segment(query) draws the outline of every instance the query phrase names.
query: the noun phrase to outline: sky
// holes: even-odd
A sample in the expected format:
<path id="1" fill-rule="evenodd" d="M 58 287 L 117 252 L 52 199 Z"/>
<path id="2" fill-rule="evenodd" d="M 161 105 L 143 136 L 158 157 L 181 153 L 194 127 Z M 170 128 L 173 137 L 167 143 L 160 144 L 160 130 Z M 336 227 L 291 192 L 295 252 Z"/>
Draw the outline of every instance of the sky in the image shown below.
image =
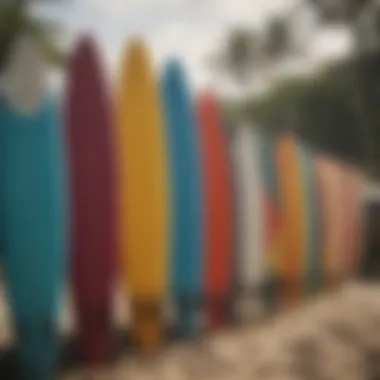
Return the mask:
<path id="1" fill-rule="evenodd" d="M 182 60 L 188 72 L 191 85 L 195 88 L 211 87 L 222 92 L 232 90 L 232 84 L 221 80 L 208 63 L 211 55 L 221 46 L 228 29 L 237 26 L 246 26 L 259 30 L 271 16 L 292 10 L 302 0 L 56 0 L 52 0 L 43 5 L 36 6 L 33 11 L 49 19 L 58 21 L 65 32 L 61 43 L 70 50 L 73 46 L 75 41 L 82 33 L 88 32 L 95 36 L 100 46 L 105 64 L 105 68 L 112 81 L 116 78 L 123 50 L 132 36 L 142 36 L 149 46 L 158 72 L 168 57 L 176 57 Z M 327 60 L 346 53 L 350 45 L 349 35 L 343 30 L 332 30 L 315 33 L 313 26 L 313 13 L 307 12 L 302 16 L 303 24 L 297 25 L 296 33 L 300 36 L 307 36 L 308 53 L 306 58 L 281 67 L 281 71 L 288 75 L 290 71 L 310 72 Z M 265 87 L 265 82 L 252 85 Z M 56 78 L 58 83 L 62 78 L 60 74 Z"/>

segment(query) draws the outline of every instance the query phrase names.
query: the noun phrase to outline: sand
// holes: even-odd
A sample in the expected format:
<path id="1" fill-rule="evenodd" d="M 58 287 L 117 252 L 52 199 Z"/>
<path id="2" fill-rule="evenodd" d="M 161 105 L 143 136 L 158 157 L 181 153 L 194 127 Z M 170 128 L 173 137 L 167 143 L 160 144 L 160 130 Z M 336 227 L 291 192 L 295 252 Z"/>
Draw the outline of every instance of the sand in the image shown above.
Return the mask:
<path id="1" fill-rule="evenodd" d="M 77 368 L 61 376 L 62 380 L 87 379 L 122 380 L 127 379 L 140 380 L 204 380 L 246 380 L 324 379 L 367 380 L 380 374 L 380 285 L 375 285 L 353 282 L 332 291 L 320 295 L 294 309 L 280 312 L 273 318 L 237 328 L 222 329 L 205 338 L 189 342 L 174 343 L 161 349 L 159 353 L 149 358 L 133 354 L 125 354 L 109 368 Z M 6 345 L 12 342 L 13 336 L 3 290 L 0 305 L 0 345 Z M 60 325 L 62 333 L 66 334 L 75 330 L 75 319 L 70 307 L 70 300 L 67 298 Z M 128 314 L 120 295 L 115 298 L 115 323 L 122 324 L 128 323 Z"/>

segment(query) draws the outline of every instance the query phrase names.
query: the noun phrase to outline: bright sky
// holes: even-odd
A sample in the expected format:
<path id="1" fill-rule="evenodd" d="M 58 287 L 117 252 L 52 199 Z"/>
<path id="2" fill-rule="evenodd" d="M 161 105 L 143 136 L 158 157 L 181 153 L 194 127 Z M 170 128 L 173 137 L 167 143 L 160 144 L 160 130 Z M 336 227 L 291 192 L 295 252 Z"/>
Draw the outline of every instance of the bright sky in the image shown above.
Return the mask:
<path id="1" fill-rule="evenodd" d="M 176 56 L 183 60 L 186 66 L 193 86 L 197 88 L 211 85 L 223 91 L 221 82 L 207 64 L 207 60 L 211 53 L 217 49 L 230 26 L 244 25 L 259 29 L 271 15 L 284 12 L 300 2 L 302 0 L 61 0 L 56 2 L 52 1 L 37 10 L 47 17 L 59 21 L 67 32 L 65 44 L 72 46 L 74 39 L 83 32 L 88 31 L 95 35 L 103 52 L 107 70 L 111 76 L 115 77 L 123 48 L 131 36 L 137 34 L 143 36 L 149 45 L 158 69 L 169 56 Z M 306 71 L 318 66 L 320 62 L 345 53 L 349 46 L 349 37 L 344 31 L 340 31 L 319 33 L 310 38 L 308 58 L 287 67 L 285 71 L 293 69 Z M 306 28 L 299 34 L 304 36 Z"/>

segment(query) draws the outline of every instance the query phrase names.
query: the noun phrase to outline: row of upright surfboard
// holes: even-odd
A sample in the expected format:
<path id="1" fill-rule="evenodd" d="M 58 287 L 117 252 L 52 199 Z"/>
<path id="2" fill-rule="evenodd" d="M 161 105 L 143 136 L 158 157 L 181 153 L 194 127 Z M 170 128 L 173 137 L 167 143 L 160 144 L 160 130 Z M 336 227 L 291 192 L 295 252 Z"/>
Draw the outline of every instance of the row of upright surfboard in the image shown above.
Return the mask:
<path id="1" fill-rule="evenodd" d="M 112 301 L 116 280 L 120 278 L 132 315 L 131 334 L 137 345 L 145 351 L 157 348 L 169 323 L 180 336 L 193 336 L 200 331 L 220 326 L 238 301 L 249 301 L 263 285 L 274 282 L 274 297 L 286 303 L 296 300 L 323 283 L 354 275 L 359 263 L 362 219 L 360 199 L 362 179 L 356 170 L 315 154 L 290 135 L 273 138 L 260 135 L 248 126 L 236 126 L 232 138 L 224 129 L 220 104 L 211 93 L 204 93 L 193 99 L 183 69 L 176 59 L 167 63 L 157 83 L 144 43 L 137 41 L 129 44 L 120 67 L 117 95 L 113 100 L 102 74 L 102 64 L 93 39 L 84 36 L 77 43 L 70 63 L 63 106 L 43 90 L 43 68 L 36 46 L 29 39 L 20 39 L 13 50 L 3 81 L 3 96 L 0 108 L 0 235 L 1 253 L 18 340 L 20 366 L 26 379 L 39 380 L 50 379 L 57 366 L 59 346 L 55 333 L 59 299 L 66 276 L 70 278 L 83 357 L 89 363 L 107 362 L 112 354 Z M 171 319 L 165 313 L 170 308 Z"/>

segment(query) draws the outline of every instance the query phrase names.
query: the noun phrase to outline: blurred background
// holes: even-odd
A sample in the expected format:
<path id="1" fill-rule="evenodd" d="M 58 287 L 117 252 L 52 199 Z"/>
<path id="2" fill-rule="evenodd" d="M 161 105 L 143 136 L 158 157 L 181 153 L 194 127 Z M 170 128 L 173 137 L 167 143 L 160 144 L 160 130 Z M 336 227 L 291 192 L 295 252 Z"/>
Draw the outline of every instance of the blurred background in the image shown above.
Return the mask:
<path id="1" fill-rule="evenodd" d="M 380 176 L 380 143 L 377 82 L 379 77 L 380 11 L 378 1 L 372 0 L 228 0 L 57 0 L 34 1 L 28 0 L 3 1 L 0 16 L 0 62 L 2 61 L 13 38 L 19 29 L 26 29 L 36 34 L 43 42 L 47 54 L 53 65 L 50 76 L 52 87 L 59 91 L 62 87 L 67 56 L 77 36 L 85 31 L 90 32 L 98 39 L 104 53 L 105 67 L 111 80 L 115 80 L 124 44 L 132 35 L 139 34 L 146 39 L 153 52 L 157 65 L 170 55 L 178 56 L 185 61 L 194 89 L 211 88 L 223 96 L 226 115 L 232 122 L 244 118 L 264 129 L 275 132 L 286 129 L 292 129 L 315 146 L 363 167 L 370 176 Z"/>

